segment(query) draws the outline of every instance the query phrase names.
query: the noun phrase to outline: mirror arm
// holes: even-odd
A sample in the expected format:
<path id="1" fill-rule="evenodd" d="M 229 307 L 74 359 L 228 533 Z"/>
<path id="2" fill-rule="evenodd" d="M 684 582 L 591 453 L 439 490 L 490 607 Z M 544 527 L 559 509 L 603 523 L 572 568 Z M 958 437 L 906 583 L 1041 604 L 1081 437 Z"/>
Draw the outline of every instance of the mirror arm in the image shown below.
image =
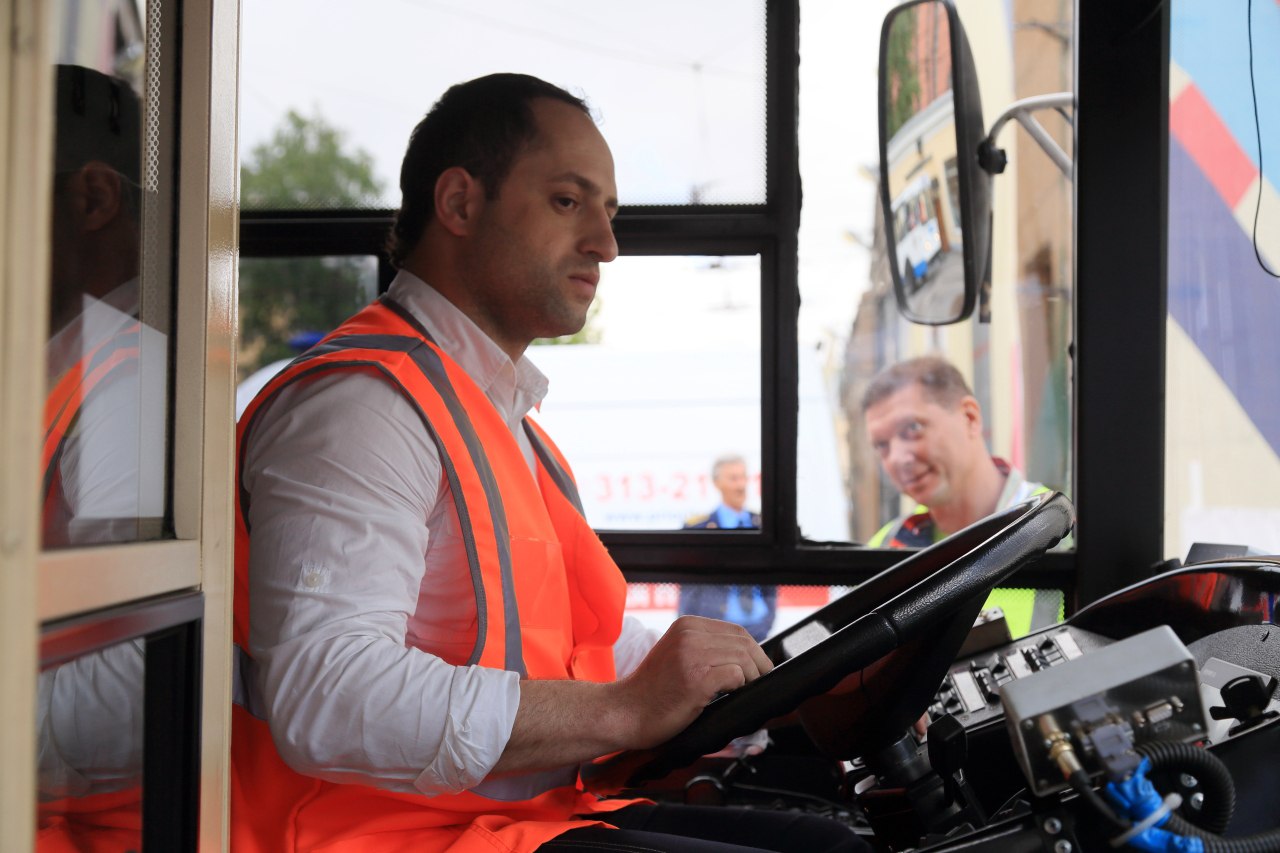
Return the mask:
<path id="1" fill-rule="evenodd" d="M 1073 164 L 1070 156 L 1065 152 L 1032 115 L 1034 111 L 1045 109 L 1060 110 L 1067 107 L 1074 107 L 1074 95 L 1071 91 L 1030 97 L 1014 102 L 997 118 L 988 134 L 979 145 L 978 152 L 979 165 L 990 174 L 1001 174 L 1007 164 L 1007 157 L 1003 149 L 996 147 L 995 139 L 1006 123 L 1013 118 L 1018 121 L 1070 181 L 1073 177 Z"/>

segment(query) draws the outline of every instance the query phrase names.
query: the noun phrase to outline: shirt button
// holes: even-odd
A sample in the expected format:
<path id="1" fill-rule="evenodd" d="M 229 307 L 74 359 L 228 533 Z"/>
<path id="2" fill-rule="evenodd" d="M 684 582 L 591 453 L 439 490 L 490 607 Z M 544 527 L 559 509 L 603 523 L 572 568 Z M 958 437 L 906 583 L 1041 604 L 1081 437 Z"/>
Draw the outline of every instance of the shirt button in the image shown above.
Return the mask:
<path id="1" fill-rule="evenodd" d="M 320 586 L 322 581 L 322 578 L 320 573 L 314 570 L 307 573 L 304 578 L 304 585 L 309 589 L 314 589 Z"/>

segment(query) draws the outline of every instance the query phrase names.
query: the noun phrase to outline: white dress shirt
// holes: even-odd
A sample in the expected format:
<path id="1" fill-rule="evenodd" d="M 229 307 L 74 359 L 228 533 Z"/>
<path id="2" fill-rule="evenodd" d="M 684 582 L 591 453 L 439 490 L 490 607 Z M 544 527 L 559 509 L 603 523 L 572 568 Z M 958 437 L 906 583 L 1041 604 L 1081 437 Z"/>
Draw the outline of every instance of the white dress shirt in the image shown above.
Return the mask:
<path id="1" fill-rule="evenodd" d="M 428 794 L 455 793 L 478 785 L 498 761 L 510 736 L 520 696 L 517 673 L 474 666 L 453 666 L 420 649 L 455 644 L 469 653 L 478 615 L 454 503 L 435 447 L 410 402 L 387 381 L 371 372 L 342 370 L 290 385 L 260 414 L 247 448 L 243 485 L 251 492 L 250 648 L 274 739 L 283 758 L 296 770 L 325 779 Z M 474 379 L 506 421 L 532 469 L 534 454 L 520 423 L 545 395 L 548 381 L 525 356 L 513 361 L 464 314 L 420 279 L 401 271 L 388 294 L 420 320 L 438 344 Z M 614 651 L 619 677 L 635 668 L 656 637 L 629 618 Z"/>

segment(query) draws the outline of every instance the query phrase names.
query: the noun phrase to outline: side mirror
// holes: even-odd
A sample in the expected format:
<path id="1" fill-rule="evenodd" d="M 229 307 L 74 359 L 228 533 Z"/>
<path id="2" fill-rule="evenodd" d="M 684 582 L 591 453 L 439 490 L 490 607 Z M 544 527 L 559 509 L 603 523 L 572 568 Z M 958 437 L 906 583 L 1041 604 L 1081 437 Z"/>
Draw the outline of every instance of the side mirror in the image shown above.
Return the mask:
<path id="1" fill-rule="evenodd" d="M 900 312 L 911 322 L 940 326 L 961 321 L 972 315 L 980 289 L 989 285 L 991 236 L 991 175 L 979 166 L 978 148 L 985 135 L 976 72 L 965 34 L 951 0 L 911 0 L 887 14 L 881 32 L 879 67 L 879 122 L 880 186 L 887 252 Z"/>

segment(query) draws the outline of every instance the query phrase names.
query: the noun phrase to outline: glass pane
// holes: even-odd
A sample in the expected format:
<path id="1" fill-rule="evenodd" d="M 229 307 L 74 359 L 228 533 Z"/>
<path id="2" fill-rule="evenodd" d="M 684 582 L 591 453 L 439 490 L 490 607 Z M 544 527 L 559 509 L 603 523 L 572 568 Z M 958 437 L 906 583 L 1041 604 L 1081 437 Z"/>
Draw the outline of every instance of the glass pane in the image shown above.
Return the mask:
<path id="1" fill-rule="evenodd" d="M 677 529 L 702 522 L 723 503 L 711 470 L 720 457 L 740 456 L 745 468 L 745 497 L 738 482 L 727 501 L 750 513 L 760 511 L 760 264 L 758 256 L 716 257 L 625 257 L 609 264 L 584 331 L 571 338 L 572 345 L 534 345 L 527 355 L 550 379 L 550 390 L 536 418 L 546 428 L 573 465 L 588 521 L 597 529 Z"/>
<path id="2" fill-rule="evenodd" d="M 167 399 L 169 380 L 169 333 L 172 311 L 172 127 L 177 123 L 170 64 L 162 66 L 156 49 L 165 22 L 158 2 L 143 8 L 133 3 L 85 4 L 61 3 L 57 47 L 50 307 L 44 449 L 43 536 L 46 548 L 150 539 L 163 534 L 167 500 Z"/>
<path id="3" fill-rule="evenodd" d="M 239 277 L 239 325 L 237 418 L 260 388 L 295 356 L 308 348 L 340 323 L 373 300 L 377 294 L 378 260 L 373 256 L 332 256 L 328 257 L 262 258 L 241 258 Z"/>
<path id="4" fill-rule="evenodd" d="M 37 695 L 37 850 L 141 850 L 145 645 L 141 639 L 127 641 L 84 655 L 40 674 Z"/>
<path id="5" fill-rule="evenodd" d="M 1165 554 L 1181 556 L 1196 542 L 1244 546 L 1269 554 L 1280 553 L 1280 433 L 1280 398 L 1276 393 L 1275 368 L 1280 362 L 1280 212 L 1280 195 L 1270 165 L 1280 162 L 1280 135 L 1265 129 L 1280 127 L 1280 105 L 1269 94 L 1280 84 L 1280 5 L 1252 3 L 1252 32 L 1242 6 L 1238 15 L 1222 15 L 1220 6 L 1207 0 L 1177 0 L 1171 5 L 1168 222 L 1168 299 Z"/>
<path id="6" fill-rule="evenodd" d="M 706 0 L 694 4 L 668 0 L 637 4 L 526 3 L 521 0 L 446 0 L 429 4 L 379 0 L 330 6 L 320 15 L 307 0 L 252 0 L 243 4 L 241 68 L 241 141 L 244 165 L 243 202 L 245 208 L 398 207 L 399 166 L 411 130 L 444 90 L 455 83 L 501 70 L 533 74 L 586 97 L 612 147 L 622 201 L 627 204 L 759 204 L 765 202 L 765 14 L 762 0 Z M 288 169 L 297 180 L 279 178 Z"/>
<path id="7" fill-rule="evenodd" d="M 898 316 L 877 193 L 876 69 L 879 27 L 886 5 L 802 3 L 801 36 L 805 59 L 800 70 L 800 165 L 806 191 L 799 238 L 801 383 L 809 372 L 819 393 L 801 395 L 798 490 L 844 512 L 844 531 L 833 537 L 800 511 L 801 532 L 815 541 L 834 538 L 867 543 L 889 523 L 931 503 L 941 512 L 912 537 L 900 536 L 896 544 L 915 547 L 967 524 L 945 519 L 951 491 L 994 493 L 989 512 L 1017 493 L 1018 477 L 1070 493 L 1072 425 L 1068 366 L 1072 309 L 1072 185 L 1030 137 L 1011 122 L 997 139 L 1010 158 L 1007 171 L 995 179 L 992 284 L 980 301 L 979 315 L 961 324 L 939 327 L 914 326 Z M 1032 2 L 1014 5 L 960 3 L 960 13 L 973 47 L 987 126 L 1016 98 L 1072 90 L 1071 5 Z M 958 403 L 936 404 L 953 416 L 941 439 L 911 448 L 895 440 L 896 457 L 882 461 L 874 447 L 862 401 L 873 378 L 887 367 L 923 355 L 939 355 L 958 369 L 978 417 L 960 444 Z M 936 158 L 936 181 L 929 181 L 943 219 L 954 218 L 959 182 L 956 164 Z M 1064 116 L 1051 112 L 1036 117 L 1067 152 L 1073 150 L 1073 127 Z M 839 437 L 835 486 L 817 484 L 828 472 L 826 445 L 807 437 L 817 433 Z M 927 32 L 915 41 L 915 50 L 927 50 L 932 40 Z M 963 472 L 983 471 L 980 481 Z"/>

